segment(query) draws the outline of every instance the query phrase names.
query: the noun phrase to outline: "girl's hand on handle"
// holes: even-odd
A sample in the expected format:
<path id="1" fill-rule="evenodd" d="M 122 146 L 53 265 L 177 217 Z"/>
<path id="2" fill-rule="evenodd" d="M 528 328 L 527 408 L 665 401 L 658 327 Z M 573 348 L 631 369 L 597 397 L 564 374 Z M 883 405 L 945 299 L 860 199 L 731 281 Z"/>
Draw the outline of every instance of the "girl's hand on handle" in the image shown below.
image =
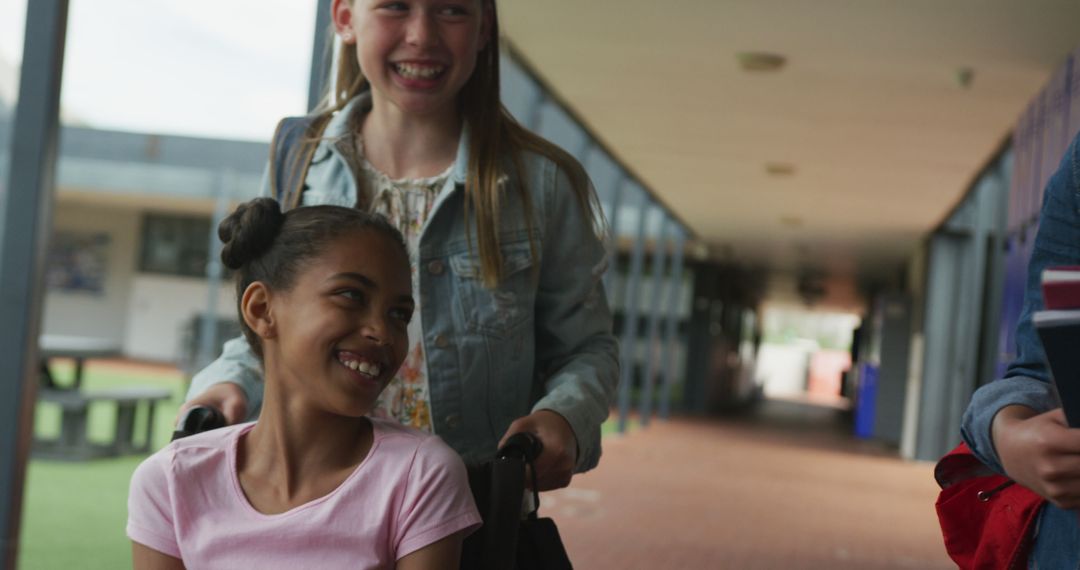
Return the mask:
<path id="1" fill-rule="evenodd" d="M 537 473 L 537 491 L 547 491 L 567 487 L 571 481 L 577 458 L 577 440 L 571 426 L 563 416 L 551 410 L 541 410 L 517 419 L 511 424 L 499 443 L 499 447 L 503 446 L 511 435 L 521 432 L 533 433 L 541 442 L 544 449 L 534 463 Z M 531 488 L 531 477 L 526 477 L 527 486 Z"/>
<path id="2" fill-rule="evenodd" d="M 1005 407 L 995 416 L 992 427 L 993 441 L 1002 465 L 1009 477 L 1038 494 L 1062 509 L 1080 509 L 1080 429 L 1069 429 L 1061 408 L 1040 414 L 1025 406 L 1014 405 Z"/>
<path id="3" fill-rule="evenodd" d="M 190 408 L 201 405 L 215 408 L 222 412 L 228 426 L 244 421 L 247 416 L 247 399 L 240 386 L 232 382 L 222 382 L 212 386 L 202 393 L 183 404 L 178 412 L 176 422 Z"/>

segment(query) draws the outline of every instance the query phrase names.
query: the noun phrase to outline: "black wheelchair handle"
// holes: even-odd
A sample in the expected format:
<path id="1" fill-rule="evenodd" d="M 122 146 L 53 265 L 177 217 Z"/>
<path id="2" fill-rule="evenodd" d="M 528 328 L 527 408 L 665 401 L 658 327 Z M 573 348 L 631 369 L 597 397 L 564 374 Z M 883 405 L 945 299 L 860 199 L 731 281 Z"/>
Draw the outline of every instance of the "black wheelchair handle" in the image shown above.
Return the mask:
<path id="1" fill-rule="evenodd" d="M 207 406 L 195 406 L 186 411 L 178 422 L 172 437 L 173 441 L 198 433 L 220 428 L 225 426 L 226 422 L 224 416 L 220 411 L 213 407 Z"/>
<path id="2" fill-rule="evenodd" d="M 528 463 L 533 462 L 541 453 L 543 449 L 542 443 L 534 434 L 527 432 L 519 432 L 510 436 L 506 443 L 500 448 L 496 454 L 496 458 L 506 458 L 510 457 L 519 458 Z"/>

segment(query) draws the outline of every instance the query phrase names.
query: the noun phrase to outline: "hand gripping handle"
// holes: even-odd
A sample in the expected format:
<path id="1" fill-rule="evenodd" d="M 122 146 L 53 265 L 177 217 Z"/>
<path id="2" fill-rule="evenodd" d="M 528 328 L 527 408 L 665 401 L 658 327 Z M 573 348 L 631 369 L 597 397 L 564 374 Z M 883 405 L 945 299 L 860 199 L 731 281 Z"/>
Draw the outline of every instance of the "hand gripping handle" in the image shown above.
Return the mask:
<path id="1" fill-rule="evenodd" d="M 172 437 L 172 441 L 198 433 L 224 427 L 226 424 L 223 414 L 215 408 L 208 406 L 194 406 L 187 411 L 180 419 Z"/>

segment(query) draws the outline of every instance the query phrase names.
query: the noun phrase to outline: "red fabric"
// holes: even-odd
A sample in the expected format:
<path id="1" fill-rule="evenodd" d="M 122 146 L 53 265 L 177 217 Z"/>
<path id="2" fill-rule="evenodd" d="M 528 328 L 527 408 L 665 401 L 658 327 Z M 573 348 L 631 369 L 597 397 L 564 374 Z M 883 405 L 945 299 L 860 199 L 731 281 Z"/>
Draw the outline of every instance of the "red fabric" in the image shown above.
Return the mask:
<path id="1" fill-rule="evenodd" d="M 1031 546 L 1035 520 L 1045 499 L 1021 485 L 1014 484 L 1007 478 L 992 472 L 976 458 L 963 442 L 937 462 L 934 475 L 942 489 L 935 504 L 947 552 L 960 569 L 991 568 L 1024 568 Z M 978 493 L 985 491 L 991 496 L 986 500 L 979 500 Z"/>

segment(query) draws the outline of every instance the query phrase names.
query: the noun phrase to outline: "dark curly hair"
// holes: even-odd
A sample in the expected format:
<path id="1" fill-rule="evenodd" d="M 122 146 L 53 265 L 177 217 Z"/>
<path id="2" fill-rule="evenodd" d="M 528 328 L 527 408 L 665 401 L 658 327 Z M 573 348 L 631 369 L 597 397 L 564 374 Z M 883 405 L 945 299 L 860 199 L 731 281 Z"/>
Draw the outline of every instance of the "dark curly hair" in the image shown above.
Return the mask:
<path id="1" fill-rule="evenodd" d="M 220 256 L 225 266 L 235 271 L 237 306 L 241 328 L 255 354 L 262 359 L 262 349 L 260 339 L 244 321 L 240 305 L 243 294 L 249 285 L 257 281 L 265 284 L 272 290 L 287 291 L 293 286 L 299 271 L 305 263 L 315 257 L 332 241 L 351 232 L 364 229 L 377 231 L 390 238 L 399 247 L 402 255 L 408 258 L 405 242 L 400 232 L 381 215 L 369 213 L 353 208 L 323 205 L 297 208 L 283 213 L 278 202 L 271 198 L 257 198 L 241 205 L 218 226 L 218 235 L 224 245 Z"/>

